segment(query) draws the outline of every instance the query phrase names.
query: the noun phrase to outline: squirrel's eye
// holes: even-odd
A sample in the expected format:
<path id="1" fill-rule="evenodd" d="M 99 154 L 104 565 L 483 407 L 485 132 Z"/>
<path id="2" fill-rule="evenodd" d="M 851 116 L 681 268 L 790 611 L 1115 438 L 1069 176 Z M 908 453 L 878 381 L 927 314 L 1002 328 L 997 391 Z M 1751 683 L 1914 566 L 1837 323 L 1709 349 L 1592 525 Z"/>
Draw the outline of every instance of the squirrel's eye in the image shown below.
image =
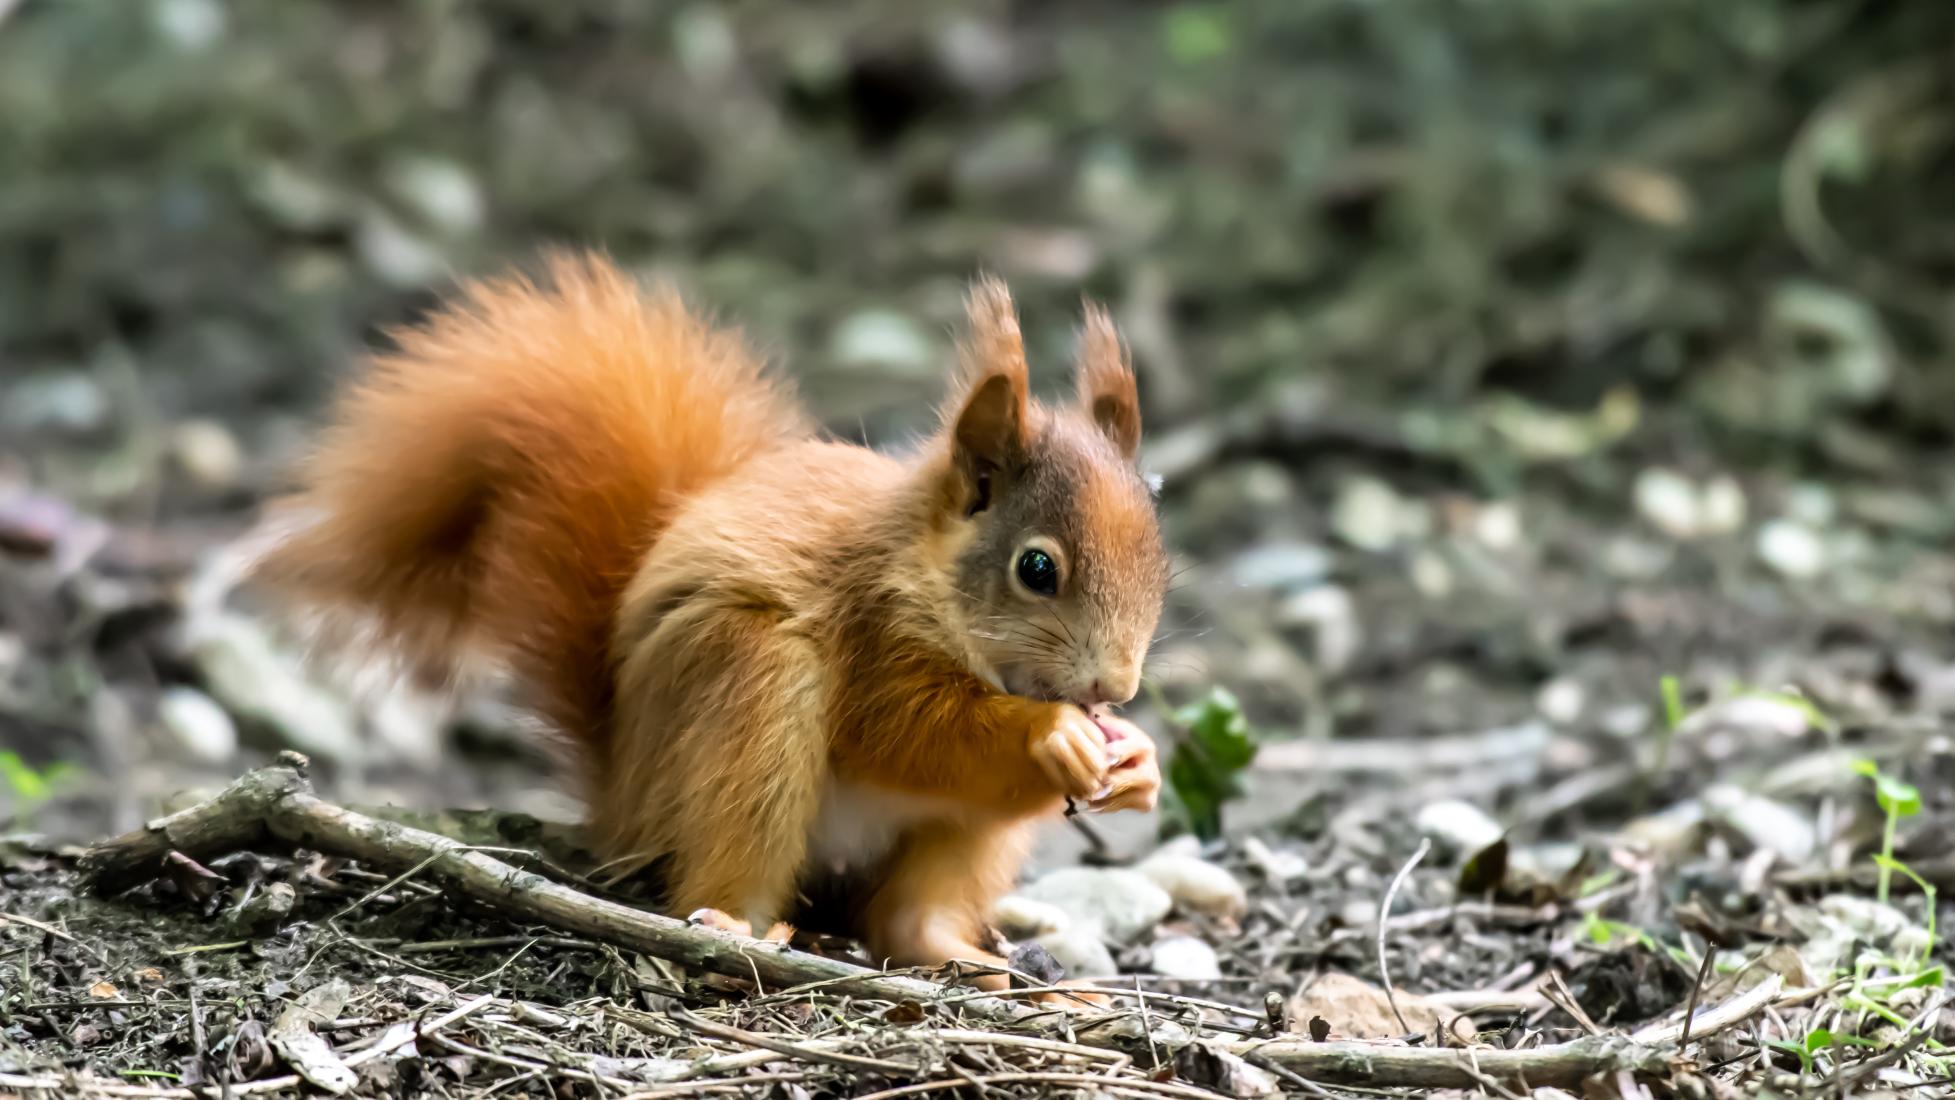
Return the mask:
<path id="1" fill-rule="evenodd" d="M 1052 557 L 1044 551 L 1036 549 L 1028 549 L 1018 558 L 1016 569 L 1018 579 L 1029 591 L 1046 596 L 1055 596 L 1058 586 L 1058 569 Z"/>

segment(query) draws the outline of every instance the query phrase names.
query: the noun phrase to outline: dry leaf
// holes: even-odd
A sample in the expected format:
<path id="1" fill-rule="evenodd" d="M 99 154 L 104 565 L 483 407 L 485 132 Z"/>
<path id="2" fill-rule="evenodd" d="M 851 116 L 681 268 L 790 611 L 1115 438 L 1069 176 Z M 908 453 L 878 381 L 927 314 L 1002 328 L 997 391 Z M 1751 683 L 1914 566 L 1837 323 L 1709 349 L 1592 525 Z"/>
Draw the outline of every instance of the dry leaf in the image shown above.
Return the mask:
<path id="1" fill-rule="evenodd" d="M 1647 223 L 1668 228 L 1675 228 L 1686 224 L 1692 217 L 1694 205 L 1693 196 L 1682 180 L 1674 175 L 1652 166 L 1620 162 L 1604 166 L 1595 174 L 1592 183 L 1597 192 L 1623 212 Z"/>
<path id="2" fill-rule="evenodd" d="M 1301 1030 L 1319 1017 L 1330 1024 L 1329 1038 L 1370 1039 L 1397 1038 L 1410 1032 L 1437 1035 L 1442 1019 L 1447 1024 L 1450 1040 L 1462 1044 L 1471 1040 L 1476 1032 L 1470 1020 L 1404 990 L 1395 993 L 1398 1008 L 1406 1023 L 1401 1027 L 1384 990 L 1347 974 L 1327 974 L 1291 1000 L 1289 1010 L 1292 1030 Z"/>
<path id="3" fill-rule="evenodd" d="M 329 1044 L 312 1029 L 336 1018 L 352 992 L 343 980 L 335 979 L 309 991 L 283 1010 L 269 1033 L 270 1045 L 294 1071 L 318 1088 L 335 1095 L 345 1093 L 357 1083 L 358 1076 L 340 1060 Z"/>
<path id="4" fill-rule="evenodd" d="M 89 989 L 89 994 L 93 999 L 103 1000 L 118 999 L 121 995 L 118 987 L 105 980 L 94 983 Z"/>

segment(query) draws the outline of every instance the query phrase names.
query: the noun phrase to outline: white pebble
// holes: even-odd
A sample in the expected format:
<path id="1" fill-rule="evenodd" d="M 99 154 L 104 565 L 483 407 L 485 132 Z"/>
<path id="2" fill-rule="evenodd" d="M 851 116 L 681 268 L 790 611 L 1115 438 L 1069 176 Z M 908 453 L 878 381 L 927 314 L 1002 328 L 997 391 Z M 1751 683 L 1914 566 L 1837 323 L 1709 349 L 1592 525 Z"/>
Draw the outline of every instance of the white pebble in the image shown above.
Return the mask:
<path id="1" fill-rule="evenodd" d="M 1290 851 L 1280 851 L 1272 849 L 1259 838 L 1251 836 L 1244 840 L 1242 846 L 1246 858 L 1272 882 L 1287 882 L 1300 878 L 1308 872 L 1308 863 L 1300 854 Z"/>
<path id="2" fill-rule="evenodd" d="M 992 920 L 1006 938 L 1016 940 L 1029 939 L 1066 930 L 1071 922 L 1067 912 L 1055 905 L 1014 894 L 1000 899 L 993 905 Z"/>
<path id="3" fill-rule="evenodd" d="M 1764 525 L 1758 533 L 1757 552 L 1760 558 L 1780 573 L 1793 579 L 1808 579 L 1818 575 L 1826 566 L 1826 548 L 1819 534 L 1810 527 L 1792 520 L 1776 519 Z"/>
<path id="4" fill-rule="evenodd" d="M 1513 550 L 1520 545 L 1523 535 L 1522 516 L 1518 505 L 1510 501 L 1497 501 L 1489 503 L 1480 509 L 1474 519 L 1473 531 L 1478 540 L 1490 549 L 1501 551 Z"/>
<path id="5" fill-rule="evenodd" d="M 1067 932 L 1094 933 L 1107 942 L 1122 944 L 1135 942 L 1160 923 L 1174 904 L 1169 894 L 1136 870 L 1076 867 L 1052 871 L 1020 891 L 1022 896 L 1058 907 L 1068 915 L 1071 926 Z"/>
<path id="6" fill-rule="evenodd" d="M 1681 540 L 1693 538 L 1701 532 L 1703 525 L 1703 503 L 1696 487 L 1689 479 L 1674 471 L 1662 468 L 1651 468 L 1643 471 L 1634 484 L 1633 495 L 1638 512 L 1654 526 L 1673 538 Z"/>
<path id="7" fill-rule="evenodd" d="M 198 484 L 210 488 L 224 488 L 236 483 L 243 464 L 243 454 L 236 439 L 224 425 L 215 421 L 199 419 L 184 422 L 174 430 L 171 442 L 172 456 L 180 469 Z"/>
<path id="8" fill-rule="evenodd" d="M 1569 725 L 1579 720 L 1586 706 L 1586 693 L 1579 681 L 1564 677 L 1552 680 L 1543 686 L 1537 694 L 1536 707 L 1543 717 L 1558 725 Z"/>
<path id="9" fill-rule="evenodd" d="M 231 716 L 207 695 L 191 687 L 175 686 L 163 690 L 158 702 L 158 716 L 162 724 L 174 737 L 179 745 L 200 760 L 215 764 L 228 763 L 237 751 L 238 733 Z"/>
<path id="10" fill-rule="evenodd" d="M 1415 817 L 1415 825 L 1420 832 L 1434 837 L 1455 852 L 1469 854 L 1475 853 L 1498 840 L 1505 833 L 1499 823 L 1477 806 L 1462 800 L 1440 800 L 1422 806 Z"/>
<path id="11" fill-rule="evenodd" d="M 1224 920 L 1238 920 L 1247 909 L 1246 891 L 1227 869 L 1197 857 L 1164 851 L 1158 852 L 1141 863 L 1136 870 L 1168 895 L 1181 911 Z"/>
<path id="12" fill-rule="evenodd" d="M 1190 936 L 1169 936 L 1157 941 L 1152 948 L 1152 970 L 1163 976 L 1193 980 L 1215 980 L 1222 976 L 1216 952 L 1208 943 Z"/>
<path id="13" fill-rule="evenodd" d="M 1701 497 L 1701 527 L 1706 534 L 1730 534 L 1743 528 L 1747 512 L 1747 502 L 1744 490 L 1735 479 L 1725 475 L 1713 479 L 1704 485 Z"/>
<path id="14" fill-rule="evenodd" d="M 1036 936 L 1035 942 L 1045 949 L 1064 970 L 1067 978 L 1107 977 L 1118 973 L 1118 969 L 1110 951 L 1101 938 L 1090 929 L 1081 926 Z"/>

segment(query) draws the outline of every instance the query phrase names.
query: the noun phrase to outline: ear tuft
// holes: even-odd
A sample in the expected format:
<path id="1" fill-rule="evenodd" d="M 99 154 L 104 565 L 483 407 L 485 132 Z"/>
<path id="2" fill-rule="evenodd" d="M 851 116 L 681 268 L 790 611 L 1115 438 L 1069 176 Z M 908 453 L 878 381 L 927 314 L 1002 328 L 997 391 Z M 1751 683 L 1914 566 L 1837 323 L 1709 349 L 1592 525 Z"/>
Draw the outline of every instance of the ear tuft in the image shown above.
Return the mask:
<path id="1" fill-rule="evenodd" d="M 1022 456 L 1028 446 L 1029 414 L 1029 383 L 1019 323 L 1009 292 L 1001 281 L 986 275 L 975 282 L 966 300 L 967 332 L 960 350 L 961 387 L 954 406 L 953 437 L 960 464 L 974 477 L 985 470 L 1006 469 Z"/>
<path id="2" fill-rule="evenodd" d="M 1021 391 L 1026 388 L 1028 373 L 1018 316 L 1007 287 L 997 278 L 985 274 L 974 282 L 966 298 L 966 334 L 960 349 L 962 379 L 967 390 L 973 390 L 987 378 L 997 375 L 1011 376 Z"/>
<path id="3" fill-rule="evenodd" d="M 1078 397 L 1082 407 L 1106 436 L 1124 456 L 1131 460 L 1137 458 L 1141 439 L 1141 422 L 1136 380 L 1126 349 L 1110 317 L 1104 309 L 1095 303 L 1087 303 L 1079 339 L 1076 368 Z"/>

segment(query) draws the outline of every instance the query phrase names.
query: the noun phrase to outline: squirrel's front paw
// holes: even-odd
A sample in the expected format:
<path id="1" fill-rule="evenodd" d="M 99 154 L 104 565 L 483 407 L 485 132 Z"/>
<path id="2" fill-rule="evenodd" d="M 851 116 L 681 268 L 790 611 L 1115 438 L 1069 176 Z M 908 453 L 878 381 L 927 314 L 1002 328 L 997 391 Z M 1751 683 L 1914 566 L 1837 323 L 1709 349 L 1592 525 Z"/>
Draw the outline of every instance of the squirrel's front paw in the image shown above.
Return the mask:
<path id="1" fill-rule="evenodd" d="M 1108 787 L 1102 795 L 1089 802 L 1088 810 L 1098 813 L 1131 809 L 1145 812 L 1153 809 L 1157 802 L 1162 780 L 1154 741 L 1142 730 L 1126 720 L 1102 713 L 1093 715 L 1105 738 L 1112 759 Z"/>
<path id="2" fill-rule="evenodd" d="M 1102 794 L 1107 786 L 1111 761 L 1107 744 L 1099 726 L 1084 712 L 1075 707 L 1063 704 L 1057 707 L 1058 718 L 1052 728 L 1034 737 L 1030 746 L 1031 755 L 1059 791 L 1069 797 L 1087 799 Z"/>

